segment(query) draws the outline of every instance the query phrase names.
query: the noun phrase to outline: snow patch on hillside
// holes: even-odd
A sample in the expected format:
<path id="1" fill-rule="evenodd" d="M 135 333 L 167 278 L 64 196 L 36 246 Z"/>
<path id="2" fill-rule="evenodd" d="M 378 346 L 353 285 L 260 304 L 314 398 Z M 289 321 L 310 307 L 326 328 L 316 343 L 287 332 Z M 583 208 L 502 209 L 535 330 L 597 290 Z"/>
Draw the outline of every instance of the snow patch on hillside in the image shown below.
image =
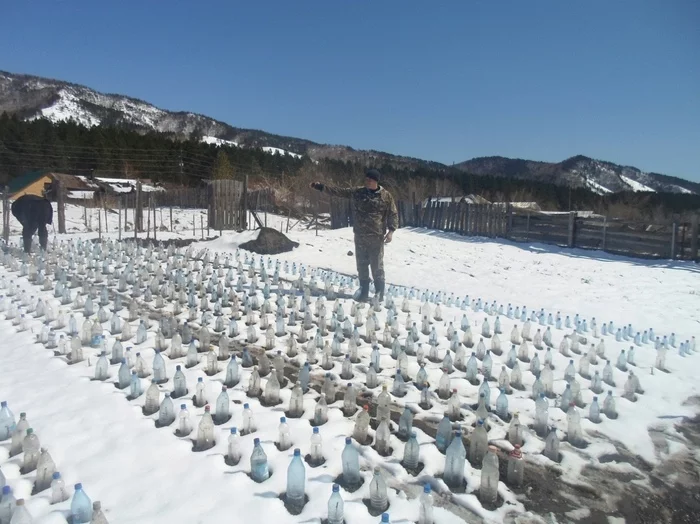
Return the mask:
<path id="1" fill-rule="evenodd" d="M 296 158 L 300 158 L 303 156 L 302 155 L 288 151 L 279 148 L 267 146 L 263 147 L 262 146 L 262 150 L 270 154 L 289 155 Z"/>
<path id="2" fill-rule="evenodd" d="M 238 142 L 227 140 L 212 136 L 205 136 L 201 138 L 201 142 L 218 146 L 233 146 L 238 147 L 240 146 Z"/>
<path id="3" fill-rule="evenodd" d="M 36 118 L 45 118 L 55 123 L 73 120 L 87 127 L 92 127 L 100 124 L 100 120 L 80 105 L 79 98 L 64 90 L 59 91 L 60 97 L 52 106 L 42 109 L 40 114 Z"/>
<path id="4" fill-rule="evenodd" d="M 604 186 L 589 178 L 585 178 L 585 183 L 587 187 L 596 193 L 600 195 L 608 194 L 613 192 Z"/>
<path id="5" fill-rule="evenodd" d="M 620 175 L 621 180 L 625 183 L 630 186 L 633 191 L 638 192 L 656 192 L 653 188 L 647 186 L 635 180 L 630 178 L 623 175 Z"/>

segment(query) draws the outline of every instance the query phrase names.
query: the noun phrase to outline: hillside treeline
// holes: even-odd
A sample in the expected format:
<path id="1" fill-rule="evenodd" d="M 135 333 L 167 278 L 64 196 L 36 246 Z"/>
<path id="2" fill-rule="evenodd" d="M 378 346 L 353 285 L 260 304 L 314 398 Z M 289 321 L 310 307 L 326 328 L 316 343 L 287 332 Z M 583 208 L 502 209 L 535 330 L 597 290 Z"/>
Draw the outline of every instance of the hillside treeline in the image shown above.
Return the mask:
<path id="1" fill-rule="evenodd" d="M 248 175 L 251 186 L 272 186 L 281 191 L 311 198 L 307 191 L 308 183 L 316 179 L 341 185 L 361 183 L 365 165 L 358 162 L 324 159 L 313 161 L 307 157 L 297 158 L 287 155 L 271 154 L 255 148 L 221 147 L 204 143 L 196 137 L 186 140 L 167 133 L 143 133 L 119 127 L 100 126 L 87 128 L 73 121 L 54 123 L 41 119 L 28 122 L 3 113 L 0 117 L 0 183 L 6 184 L 9 180 L 30 170 L 51 170 L 73 174 L 118 177 L 140 177 L 163 183 L 197 186 L 210 178 L 236 178 Z M 660 193 L 619 193 L 601 196 L 589 190 L 503 177 L 474 175 L 447 168 L 399 169 L 388 164 L 375 166 L 383 172 L 386 186 L 400 199 L 419 201 L 427 197 L 478 194 L 490 201 L 537 202 L 542 209 L 555 211 L 590 210 L 613 217 L 651 221 L 666 221 L 675 217 L 684 220 L 700 210 L 700 195 Z"/>

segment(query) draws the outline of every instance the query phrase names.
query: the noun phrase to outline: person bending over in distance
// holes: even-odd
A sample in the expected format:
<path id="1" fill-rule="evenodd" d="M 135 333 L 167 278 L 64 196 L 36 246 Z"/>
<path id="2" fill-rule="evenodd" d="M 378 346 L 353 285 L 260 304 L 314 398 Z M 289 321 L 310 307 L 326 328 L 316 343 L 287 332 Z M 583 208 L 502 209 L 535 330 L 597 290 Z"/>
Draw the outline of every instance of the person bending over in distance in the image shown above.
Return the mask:
<path id="1" fill-rule="evenodd" d="M 40 246 L 43 251 L 47 249 L 48 234 L 47 225 L 52 224 L 53 216 L 53 209 L 51 204 L 46 198 L 35 195 L 28 194 L 20 197 L 11 205 L 11 212 L 23 227 L 22 234 L 24 246 L 24 251 L 28 254 L 31 250 L 32 238 L 34 233 L 38 231 Z"/>

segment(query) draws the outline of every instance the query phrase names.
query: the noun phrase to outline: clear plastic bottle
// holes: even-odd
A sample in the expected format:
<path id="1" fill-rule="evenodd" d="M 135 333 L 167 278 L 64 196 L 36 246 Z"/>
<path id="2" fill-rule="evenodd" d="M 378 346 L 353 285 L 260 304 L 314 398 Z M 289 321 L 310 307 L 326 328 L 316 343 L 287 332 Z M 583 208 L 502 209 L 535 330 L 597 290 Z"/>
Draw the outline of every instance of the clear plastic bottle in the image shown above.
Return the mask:
<path id="1" fill-rule="evenodd" d="M 423 494 L 420 496 L 418 524 L 434 524 L 434 520 L 433 499 L 431 493 L 431 485 L 427 482 L 424 486 Z"/>
<path id="2" fill-rule="evenodd" d="M 379 467 L 375 467 L 372 480 L 370 484 L 370 507 L 375 511 L 385 511 L 388 507 L 388 499 L 386 483 L 382 475 Z"/>
<path id="3" fill-rule="evenodd" d="M 379 395 L 377 399 L 377 417 L 380 421 L 383 417 L 384 418 L 390 419 L 390 412 L 391 398 L 387 390 L 387 385 L 383 383 L 382 387 L 382 391 Z"/>
<path id="4" fill-rule="evenodd" d="M 522 486 L 524 475 L 524 462 L 522 458 L 522 453 L 519 445 L 515 445 L 513 450 L 509 453 L 507 472 L 507 480 L 510 486 Z"/>
<path id="5" fill-rule="evenodd" d="M 254 438 L 254 448 L 250 458 L 251 476 L 252 479 L 257 482 L 263 482 L 269 478 L 269 473 L 267 456 L 262 447 L 259 438 Z"/>
<path id="6" fill-rule="evenodd" d="M 25 505 L 25 499 L 17 499 L 15 508 L 9 521 L 9 524 L 33 524 L 33 518 L 27 509 Z"/>
<path id="7" fill-rule="evenodd" d="M 51 487 L 51 504 L 55 504 L 63 502 L 69 498 L 69 494 L 67 492 L 65 484 L 59 472 L 54 472 L 52 476 Z"/>
<path id="8" fill-rule="evenodd" d="M 398 436 L 405 439 L 409 437 L 412 432 L 413 414 L 409 407 L 405 407 L 403 412 L 399 420 L 398 429 Z"/>
<path id="9" fill-rule="evenodd" d="M 287 424 L 286 417 L 280 417 L 280 423 L 278 429 L 278 447 L 280 451 L 284 451 L 290 448 L 292 444 L 289 425 Z"/>
<path id="10" fill-rule="evenodd" d="M 240 438 L 236 428 L 234 427 L 230 429 L 230 434 L 228 440 L 228 448 L 227 459 L 230 465 L 237 465 L 241 459 Z"/>
<path id="11" fill-rule="evenodd" d="M 42 447 L 38 460 L 36 470 L 35 491 L 39 492 L 50 488 L 53 474 L 56 469 L 55 463 L 47 450 Z"/>
<path id="12" fill-rule="evenodd" d="M 403 464 L 406 469 L 415 469 L 418 467 L 420 458 L 420 448 L 416 437 L 416 433 L 412 431 L 408 440 L 404 447 Z"/>
<path id="13" fill-rule="evenodd" d="M 215 409 L 215 419 L 218 424 L 226 423 L 230 417 L 230 399 L 227 390 L 227 386 L 222 386 L 221 392 L 217 399 Z"/>
<path id="14" fill-rule="evenodd" d="M 92 516 L 92 502 L 84 491 L 81 484 L 77 483 L 75 486 L 75 491 L 72 498 L 70 512 L 73 524 L 89 524 Z"/>
<path id="15" fill-rule="evenodd" d="M 188 390 L 187 387 L 186 378 L 183 372 L 179 363 L 176 367 L 176 371 L 173 377 L 173 396 L 177 398 L 187 395 Z"/>
<path id="16" fill-rule="evenodd" d="M 312 433 L 310 441 L 310 451 L 311 463 L 315 465 L 323 463 L 325 459 L 323 455 L 322 440 L 319 429 L 318 427 L 314 427 Z"/>
<path id="17" fill-rule="evenodd" d="M 353 434 L 354 439 L 362 444 L 366 442 L 368 430 L 370 423 L 369 408 L 366 404 L 358 415 L 356 419 Z"/>
<path id="18" fill-rule="evenodd" d="M 214 437 L 214 423 L 210 411 L 210 407 L 205 405 L 205 411 L 198 425 L 197 438 L 196 442 L 198 449 L 203 450 L 211 448 L 215 444 Z"/>
<path id="19" fill-rule="evenodd" d="M 552 426 L 547 437 L 545 440 L 545 444 L 544 455 L 551 460 L 555 462 L 559 462 L 559 439 L 557 435 L 556 429 Z"/>
<path id="20" fill-rule="evenodd" d="M 175 419 L 174 407 L 172 402 L 170 393 L 165 393 L 165 396 L 163 400 L 160 405 L 158 413 L 158 422 L 161 427 L 167 426 L 173 423 Z"/>
<path id="21" fill-rule="evenodd" d="M 360 473 L 359 458 L 359 453 L 353 445 L 351 437 L 346 437 L 345 442 L 345 446 L 342 453 L 341 459 L 342 461 L 343 479 L 348 489 L 352 490 L 356 488 L 361 484 L 362 480 Z"/>
<path id="22" fill-rule="evenodd" d="M 255 432 L 257 428 L 255 420 L 254 415 L 248 403 L 244 403 L 243 408 L 243 417 L 242 434 L 249 434 Z"/>
<path id="23" fill-rule="evenodd" d="M 9 485 L 2 488 L 2 497 L 0 497 L 0 521 L 2 524 L 9 523 L 15 510 L 17 501 Z"/>
<path id="24" fill-rule="evenodd" d="M 462 435 L 460 431 L 455 431 L 453 440 L 448 447 L 446 452 L 445 467 L 443 479 L 448 486 L 454 488 L 462 488 L 464 480 L 464 469 L 466 457 L 466 450 L 462 441 Z"/>
<path id="25" fill-rule="evenodd" d="M 390 431 L 389 422 L 386 418 L 382 418 L 377 428 L 375 436 L 375 448 L 378 453 L 382 455 L 388 455 L 390 448 Z"/>
<path id="26" fill-rule="evenodd" d="M 333 484 L 331 497 L 329 498 L 328 505 L 328 513 L 327 520 L 328 524 L 344 524 L 344 503 L 340 493 L 340 486 L 337 484 Z"/>
<path id="27" fill-rule="evenodd" d="M 15 417 L 5 400 L 0 403 L 0 442 L 9 439 L 13 434 L 15 430 L 16 426 Z"/>
<path id="28" fill-rule="evenodd" d="M 189 435 L 192 431 L 193 428 L 192 425 L 189 412 L 187 409 L 186 404 L 181 404 L 180 409 L 178 416 L 178 432 L 179 436 L 183 437 Z"/>
<path id="29" fill-rule="evenodd" d="M 102 502 L 96 501 L 93 504 L 93 509 L 90 524 L 109 524 L 102 510 L 101 503 Z"/>
<path id="30" fill-rule="evenodd" d="M 450 444 L 452 437 L 452 425 L 450 420 L 448 416 L 445 414 L 443 418 L 438 425 L 436 436 L 436 446 L 440 452 L 445 453 L 447 449 Z"/>
<path id="31" fill-rule="evenodd" d="M 292 513 L 296 514 L 300 513 L 305 503 L 305 484 L 306 474 L 304 464 L 301 458 L 300 449 L 296 448 L 292 460 L 288 468 L 287 473 L 286 503 Z"/>
<path id="32" fill-rule="evenodd" d="M 40 454 L 40 443 L 38 437 L 34 432 L 32 428 L 28 428 L 26 431 L 26 435 L 22 442 L 23 461 L 22 472 L 25 474 L 35 470 L 37 466 Z"/>
<path id="33" fill-rule="evenodd" d="M 481 464 L 488 449 L 488 435 L 482 420 L 479 420 L 475 429 L 471 436 L 471 439 L 469 449 L 469 460 L 473 466 L 477 467 Z"/>
<path id="34" fill-rule="evenodd" d="M 495 447 L 490 446 L 482 461 L 481 476 L 481 482 L 479 490 L 479 498 L 482 503 L 492 505 L 497 502 L 498 494 L 499 468 L 499 463 Z"/>

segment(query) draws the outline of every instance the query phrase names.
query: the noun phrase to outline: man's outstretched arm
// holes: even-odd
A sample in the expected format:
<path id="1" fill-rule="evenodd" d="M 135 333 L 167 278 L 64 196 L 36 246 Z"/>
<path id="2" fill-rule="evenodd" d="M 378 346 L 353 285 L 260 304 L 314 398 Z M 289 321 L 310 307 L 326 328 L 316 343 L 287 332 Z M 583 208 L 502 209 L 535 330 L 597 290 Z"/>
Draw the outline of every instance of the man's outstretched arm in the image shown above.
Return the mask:
<path id="1" fill-rule="evenodd" d="M 399 227 L 398 214 L 396 205 L 393 197 L 389 192 L 388 197 L 389 201 L 388 203 L 389 205 L 387 215 L 387 227 L 388 231 L 385 237 L 385 242 L 390 243 L 393 237 L 393 232 Z"/>
<path id="2" fill-rule="evenodd" d="M 341 188 L 327 185 L 320 182 L 314 182 L 310 184 L 311 188 L 318 190 L 335 197 L 346 198 L 350 198 L 354 192 L 355 192 L 356 188 Z"/>

